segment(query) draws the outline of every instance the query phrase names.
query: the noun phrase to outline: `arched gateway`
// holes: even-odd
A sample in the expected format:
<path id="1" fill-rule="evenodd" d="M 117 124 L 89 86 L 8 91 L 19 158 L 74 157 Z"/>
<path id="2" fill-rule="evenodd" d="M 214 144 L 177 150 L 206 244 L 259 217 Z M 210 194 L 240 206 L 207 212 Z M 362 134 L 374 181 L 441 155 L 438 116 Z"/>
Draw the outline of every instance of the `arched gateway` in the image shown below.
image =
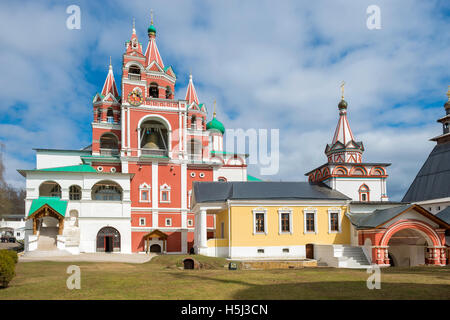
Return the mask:
<path id="1" fill-rule="evenodd" d="M 445 231 L 450 226 L 444 221 L 435 216 L 420 206 L 409 204 L 381 210 L 377 210 L 369 214 L 350 215 L 350 219 L 358 231 L 358 237 L 359 245 L 363 245 L 369 250 L 367 243 L 371 243 L 372 263 L 385 266 L 393 265 L 397 266 L 410 266 L 427 264 L 436 265 L 446 265 Z"/>

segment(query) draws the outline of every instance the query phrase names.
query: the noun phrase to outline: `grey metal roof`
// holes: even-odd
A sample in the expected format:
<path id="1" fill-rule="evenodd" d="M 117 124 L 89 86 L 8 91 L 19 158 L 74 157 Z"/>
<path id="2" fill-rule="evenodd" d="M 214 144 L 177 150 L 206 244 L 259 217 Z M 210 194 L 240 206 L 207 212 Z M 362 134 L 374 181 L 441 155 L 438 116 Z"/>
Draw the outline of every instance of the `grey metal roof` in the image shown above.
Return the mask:
<path id="1" fill-rule="evenodd" d="M 350 219 L 351 223 L 357 227 L 358 229 L 373 228 L 377 227 L 385 223 L 395 217 L 401 213 L 410 209 L 414 207 L 417 212 L 432 220 L 437 223 L 441 226 L 445 228 L 449 228 L 449 221 L 444 219 L 438 215 L 434 215 L 422 207 L 416 204 L 406 204 L 385 209 L 379 209 L 374 211 L 370 213 L 346 213 L 347 217 Z M 443 216 L 446 214 L 444 212 Z"/>
<path id="2" fill-rule="evenodd" d="M 402 200 L 405 202 L 415 202 L 434 199 L 450 197 L 450 142 L 446 142 L 435 146 L 409 188 Z"/>
<path id="3" fill-rule="evenodd" d="M 312 184 L 308 182 L 267 182 L 263 181 L 257 182 L 250 182 L 194 182 L 194 200 L 196 203 L 213 202 L 222 202 L 228 200 L 321 200 L 350 200 L 350 198 L 339 192 L 330 188 L 324 184 Z"/>
<path id="4" fill-rule="evenodd" d="M 388 221 L 396 216 L 400 213 L 408 209 L 414 205 L 409 204 L 403 205 L 381 210 L 379 208 L 371 213 L 351 213 L 347 214 L 347 215 L 352 223 L 359 228 L 374 228 Z"/>
<path id="5" fill-rule="evenodd" d="M 437 217 L 449 224 L 450 224 L 450 206 L 436 214 L 436 218 Z"/>

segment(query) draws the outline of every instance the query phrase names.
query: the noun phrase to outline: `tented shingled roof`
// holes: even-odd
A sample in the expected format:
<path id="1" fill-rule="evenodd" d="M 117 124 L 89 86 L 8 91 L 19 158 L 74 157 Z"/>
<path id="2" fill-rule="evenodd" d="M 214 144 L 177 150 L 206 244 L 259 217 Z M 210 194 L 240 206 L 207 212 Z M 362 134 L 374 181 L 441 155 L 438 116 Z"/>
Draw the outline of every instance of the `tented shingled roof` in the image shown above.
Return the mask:
<path id="1" fill-rule="evenodd" d="M 450 197 L 450 142 L 449 142 L 436 145 L 430 154 L 403 198 L 402 202 L 416 202 L 434 199 L 445 198 Z"/>

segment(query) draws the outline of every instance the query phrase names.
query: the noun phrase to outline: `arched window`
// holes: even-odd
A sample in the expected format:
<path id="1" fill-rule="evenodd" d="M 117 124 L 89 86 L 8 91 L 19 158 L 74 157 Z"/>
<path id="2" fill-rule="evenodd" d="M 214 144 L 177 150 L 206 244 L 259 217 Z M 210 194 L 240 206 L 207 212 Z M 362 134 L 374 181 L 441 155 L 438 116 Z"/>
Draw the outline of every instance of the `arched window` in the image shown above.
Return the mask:
<path id="1" fill-rule="evenodd" d="M 69 200 L 81 200 L 81 187 L 80 187 L 77 185 L 73 185 L 69 187 Z"/>
<path id="2" fill-rule="evenodd" d="M 172 92 L 170 86 L 167 86 L 166 89 L 166 99 L 172 99 Z"/>
<path id="3" fill-rule="evenodd" d="M 220 177 L 219 176 L 218 181 L 223 182 L 227 182 L 227 179 L 224 177 Z"/>
<path id="4" fill-rule="evenodd" d="M 106 154 L 117 153 L 118 151 L 118 140 L 116 136 L 114 134 L 110 133 L 106 133 L 101 136 L 100 141 L 100 150 L 102 154 Z"/>
<path id="5" fill-rule="evenodd" d="M 120 234 L 118 230 L 112 227 L 102 227 L 104 228 L 100 229 L 97 235 L 97 252 L 120 252 L 121 244 L 121 239 Z"/>
<path id="6" fill-rule="evenodd" d="M 153 98 L 158 98 L 159 96 L 158 88 L 158 84 L 153 82 L 153 83 L 150 84 L 149 89 L 149 96 Z"/>
<path id="7" fill-rule="evenodd" d="M 45 181 L 40 185 L 39 190 L 39 196 L 42 197 L 56 197 L 61 198 L 61 188 L 59 184 L 53 181 Z"/>
<path id="8" fill-rule="evenodd" d="M 140 80 L 141 78 L 140 74 L 141 72 L 140 68 L 137 66 L 133 65 L 129 67 L 128 74 L 128 78 L 132 80 Z"/>
<path id="9" fill-rule="evenodd" d="M 359 191 L 359 195 L 360 201 L 366 202 L 370 201 L 370 196 L 369 198 L 370 192 L 370 190 L 368 186 L 364 184 L 360 186 Z"/>
<path id="10" fill-rule="evenodd" d="M 114 116 L 112 108 L 108 108 L 107 113 L 107 122 L 110 123 L 114 123 Z"/>
<path id="11" fill-rule="evenodd" d="M 102 120 L 102 109 L 99 107 L 97 110 L 97 122 L 101 122 Z"/>
<path id="12" fill-rule="evenodd" d="M 121 201 L 122 199 L 122 189 L 117 183 L 109 181 L 101 181 L 97 183 L 92 187 L 91 195 L 92 199 L 92 200 L 111 201 Z"/>
<path id="13" fill-rule="evenodd" d="M 143 154 L 167 156 L 168 148 L 168 130 L 164 124 L 157 120 L 147 120 L 141 124 L 140 129 L 140 143 L 142 155 Z"/>

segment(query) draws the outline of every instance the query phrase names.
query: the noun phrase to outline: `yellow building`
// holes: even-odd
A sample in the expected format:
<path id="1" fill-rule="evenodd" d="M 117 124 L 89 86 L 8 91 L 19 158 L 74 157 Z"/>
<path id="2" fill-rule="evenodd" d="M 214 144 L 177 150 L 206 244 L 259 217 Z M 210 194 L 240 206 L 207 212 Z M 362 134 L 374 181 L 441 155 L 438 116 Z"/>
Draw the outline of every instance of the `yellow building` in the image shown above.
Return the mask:
<path id="1" fill-rule="evenodd" d="M 350 222 L 346 216 L 350 199 L 345 195 L 322 184 L 312 184 L 304 182 L 195 182 L 192 203 L 192 208 L 196 215 L 194 247 L 197 253 L 212 256 L 247 259 L 252 258 L 312 258 L 314 254 L 314 247 L 318 248 L 322 245 L 349 245 L 351 241 L 351 229 Z M 214 215 L 214 230 L 206 230 L 206 216 Z"/>

